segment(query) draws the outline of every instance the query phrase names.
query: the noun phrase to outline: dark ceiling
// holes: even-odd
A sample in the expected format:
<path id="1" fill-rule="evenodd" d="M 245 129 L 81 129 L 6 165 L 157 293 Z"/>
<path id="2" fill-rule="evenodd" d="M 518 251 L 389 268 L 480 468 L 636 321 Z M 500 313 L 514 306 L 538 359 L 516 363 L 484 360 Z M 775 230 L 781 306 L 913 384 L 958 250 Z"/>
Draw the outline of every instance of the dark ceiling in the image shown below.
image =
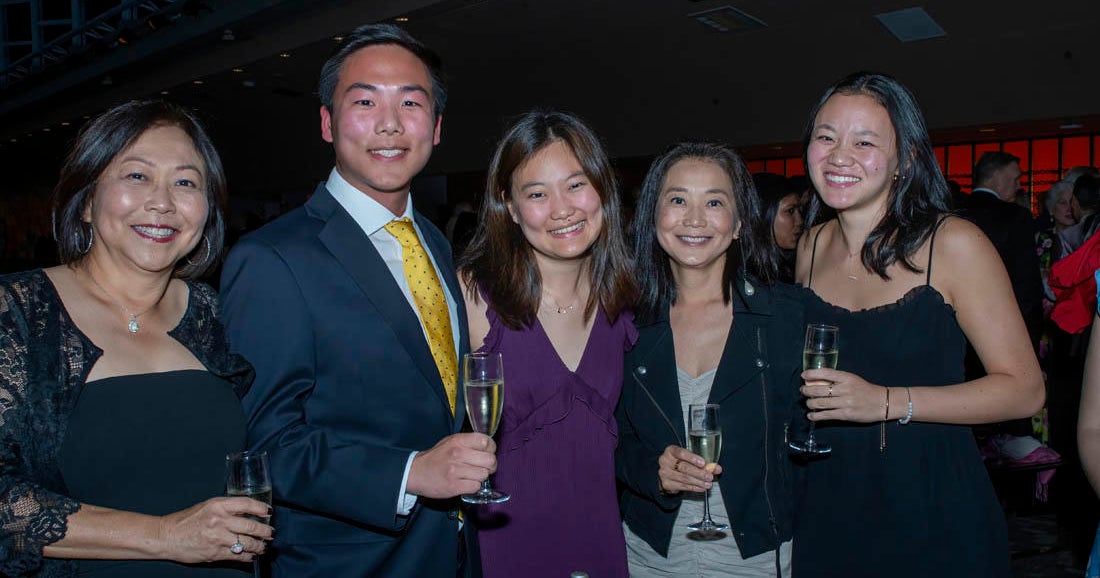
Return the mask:
<path id="1" fill-rule="evenodd" d="M 616 158 L 646 157 L 681 137 L 727 140 L 753 157 L 795 155 L 808 108 L 831 81 L 857 69 L 875 69 L 896 75 L 917 94 L 938 142 L 965 141 L 1064 133 L 1063 124 L 1081 124 L 1071 131 L 1100 132 L 1100 42 L 1100 1 L 1078 0 L 1039 3 L 1028 0 L 927 0 L 920 4 L 897 0 L 448 0 L 305 1 L 301 0 L 206 0 L 203 12 L 179 19 L 173 26 L 0 90 L 0 170 L 9 177 L 0 194 L 16 186 L 40 187 L 52 181 L 65 146 L 83 119 L 122 99 L 160 95 L 198 108 L 225 157 L 234 194 L 266 196 L 310 189 L 329 169 L 332 154 L 319 137 L 315 84 L 317 72 L 340 34 L 359 24 L 408 17 L 403 26 L 442 54 L 451 84 L 442 142 L 426 172 L 451 174 L 482 171 L 493 143 L 510 117 L 536 105 L 574 110 L 594 125 Z M 902 44 L 876 18 L 876 14 L 921 6 L 947 33 L 943 37 Z M 767 25 L 753 30 L 721 32 L 688 15 L 732 5 Z"/>

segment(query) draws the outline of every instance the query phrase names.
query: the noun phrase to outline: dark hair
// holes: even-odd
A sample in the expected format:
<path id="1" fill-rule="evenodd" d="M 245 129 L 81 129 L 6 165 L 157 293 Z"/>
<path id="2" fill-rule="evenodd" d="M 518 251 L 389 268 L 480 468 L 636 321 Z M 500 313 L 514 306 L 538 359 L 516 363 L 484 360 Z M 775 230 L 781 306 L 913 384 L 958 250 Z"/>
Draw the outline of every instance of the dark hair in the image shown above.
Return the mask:
<path id="1" fill-rule="evenodd" d="M 787 177 L 775 173 L 759 172 L 751 175 L 757 195 L 761 201 L 762 225 L 759 237 L 762 242 L 767 242 L 776 245 L 778 251 L 774 252 L 777 261 L 774 265 L 778 273 L 778 279 L 786 282 L 793 281 L 794 275 L 795 250 L 779 247 L 775 235 L 774 223 L 779 213 L 779 209 L 783 199 L 793 195 L 798 199 L 799 206 L 801 210 L 801 194 L 806 189 Z"/>
<path id="2" fill-rule="evenodd" d="M 1084 209 L 1093 212 L 1100 210 L 1100 176 L 1089 173 L 1079 176 L 1073 186 L 1072 192 L 1078 203 Z"/>
<path id="3" fill-rule="evenodd" d="M 861 250 L 861 263 L 887 281 L 887 268 L 896 262 L 914 273 L 923 271 L 912 260 L 913 255 L 927 240 L 935 228 L 941 214 L 949 211 L 949 191 L 930 142 L 923 116 L 912 93 L 893 77 L 881 73 L 859 72 L 847 76 L 828 88 L 811 112 L 804 137 L 804 150 L 808 151 L 817 115 L 829 99 L 835 95 L 866 95 L 876 100 L 887 112 L 896 135 L 896 150 L 899 164 L 897 177 L 890 187 L 887 211 L 870 233 Z M 805 222 L 815 224 L 823 203 L 818 195 L 814 195 Z M 806 167 L 810 166 L 808 157 L 803 156 Z"/>
<path id="4" fill-rule="evenodd" d="M 458 262 L 458 269 L 468 276 L 473 288 L 469 297 L 477 301 L 476 287 L 484 291 L 494 310 L 506 326 L 517 329 L 534 324 L 542 295 L 542 281 L 533 252 L 519 225 L 513 221 L 506 203 L 510 196 L 513 174 L 528 160 L 551 143 L 562 142 L 573 152 L 602 201 L 603 227 L 590 250 L 590 278 L 592 287 L 585 309 L 586 317 L 592 314 L 598 301 L 612 322 L 635 301 L 636 288 L 623 228 L 622 207 L 617 183 L 608 158 L 597 136 L 582 120 L 570 113 L 550 110 L 534 110 L 523 115 L 507 130 L 495 149 L 487 174 L 485 194 L 480 207 L 477 230 Z"/>
<path id="5" fill-rule="evenodd" d="M 436 116 L 442 115 L 446 102 L 446 85 L 440 57 L 431 49 L 404 30 L 394 25 L 386 24 L 371 24 L 358 27 L 342 40 L 322 67 L 318 84 L 318 95 L 322 105 L 331 112 L 341 69 L 347 58 L 359 50 L 370 46 L 385 44 L 400 46 L 415 55 L 427 68 L 432 84 L 433 109 Z"/>
<path id="6" fill-rule="evenodd" d="M 193 113 L 177 105 L 158 100 L 137 100 L 116 106 L 87 123 L 81 130 L 62 168 L 52 199 L 52 227 L 61 263 L 72 264 L 82 260 L 91 241 L 92 229 L 83 220 L 84 211 L 92 202 L 100 176 L 117 155 L 125 151 L 148 129 L 160 126 L 175 126 L 187 133 L 205 166 L 204 192 L 207 200 L 208 212 L 203 234 L 205 241 L 201 241 L 187 258 L 176 264 L 174 276 L 186 279 L 200 278 L 215 267 L 221 256 L 225 237 L 224 207 L 226 200 L 226 180 L 219 155 L 203 127 Z"/>
<path id="7" fill-rule="evenodd" d="M 742 159 L 730 148 L 722 144 L 703 142 L 682 142 L 672 146 L 653 161 L 645 177 L 637 203 L 636 215 L 632 225 L 639 292 L 639 300 L 636 309 L 639 319 L 652 320 L 661 315 L 663 310 L 675 302 L 677 293 L 668 255 L 659 244 L 656 232 L 659 203 L 667 174 L 677 162 L 687 159 L 695 159 L 716 164 L 728 175 L 733 186 L 733 201 L 737 215 L 741 221 L 740 242 L 733 242 L 727 250 L 723 278 L 723 298 L 727 304 L 731 298 L 731 288 L 741 268 L 761 282 L 769 284 L 777 281 L 779 256 L 777 246 L 767 240 L 767 228 L 753 182 Z"/>
<path id="8" fill-rule="evenodd" d="M 973 171 L 973 184 L 977 187 L 981 186 L 988 182 L 997 172 L 1004 168 L 1013 164 L 1019 164 L 1020 158 L 1009 153 L 998 151 L 989 151 L 982 154 L 978 161 L 975 165 Z"/>

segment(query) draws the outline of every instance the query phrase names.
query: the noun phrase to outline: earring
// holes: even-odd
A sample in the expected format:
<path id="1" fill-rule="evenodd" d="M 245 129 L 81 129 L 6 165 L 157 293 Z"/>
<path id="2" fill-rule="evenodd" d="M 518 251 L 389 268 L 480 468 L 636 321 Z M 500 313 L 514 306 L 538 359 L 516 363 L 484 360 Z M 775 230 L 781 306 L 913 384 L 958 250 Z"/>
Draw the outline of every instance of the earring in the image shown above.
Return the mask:
<path id="1" fill-rule="evenodd" d="M 94 243 L 94 229 L 89 223 L 88 234 L 88 239 L 86 245 L 82 249 L 80 254 L 85 255 L 89 252 Z M 77 235 L 79 238 L 79 233 Z"/>
<path id="2" fill-rule="evenodd" d="M 202 242 L 204 247 L 202 257 L 199 263 L 206 262 L 210 256 L 211 246 L 208 237 L 204 234 L 202 238 Z M 189 266 L 195 266 L 196 264 L 189 256 L 186 261 Z"/>

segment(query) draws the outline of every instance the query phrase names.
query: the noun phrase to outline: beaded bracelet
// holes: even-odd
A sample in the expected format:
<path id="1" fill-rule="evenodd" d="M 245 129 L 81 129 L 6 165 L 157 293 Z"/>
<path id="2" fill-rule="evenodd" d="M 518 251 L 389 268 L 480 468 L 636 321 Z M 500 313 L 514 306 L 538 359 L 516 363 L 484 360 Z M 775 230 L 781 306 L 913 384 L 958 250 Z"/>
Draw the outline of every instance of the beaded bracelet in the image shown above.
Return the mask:
<path id="1" fill-rule="evenodd" d="M 904 425 L 909 424 L 913 416 L 913 404 L 911 396 L 910 388 L 906 386 L 907 397 L 908 401 L 907 408 L 907 412 L 904 418 L 899 419 L 898 422 L 900 425 Z"/>

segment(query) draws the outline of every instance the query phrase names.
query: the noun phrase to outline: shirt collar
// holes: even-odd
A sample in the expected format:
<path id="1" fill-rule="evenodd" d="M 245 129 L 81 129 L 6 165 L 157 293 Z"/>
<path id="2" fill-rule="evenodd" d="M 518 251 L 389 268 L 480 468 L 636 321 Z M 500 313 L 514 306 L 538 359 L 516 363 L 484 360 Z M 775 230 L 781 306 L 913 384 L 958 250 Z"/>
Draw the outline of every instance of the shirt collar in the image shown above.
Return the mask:
<path id="1" fill-rule="evenodd" d="M 326 188 L 343 208 L 347 211 L 365 233 L 369 236 L 373 234 L 395 219 L 406 218 L 415 223 L 411 199 L 407 200 L 404 214 L 396 216 L 385 207 L 369 196 L 348 183 L 339 173 L 337 169 L 333 167 L 326 183 Z"/>
<path id="2" fill-rule="evenodd" d="M 995 191 L 991 189 L 983 187 L 977 187 L 972 189 L 972 193 L 983 192 L 987 193 L 991 195 L 1000 200 L 999 194 Z"/>

